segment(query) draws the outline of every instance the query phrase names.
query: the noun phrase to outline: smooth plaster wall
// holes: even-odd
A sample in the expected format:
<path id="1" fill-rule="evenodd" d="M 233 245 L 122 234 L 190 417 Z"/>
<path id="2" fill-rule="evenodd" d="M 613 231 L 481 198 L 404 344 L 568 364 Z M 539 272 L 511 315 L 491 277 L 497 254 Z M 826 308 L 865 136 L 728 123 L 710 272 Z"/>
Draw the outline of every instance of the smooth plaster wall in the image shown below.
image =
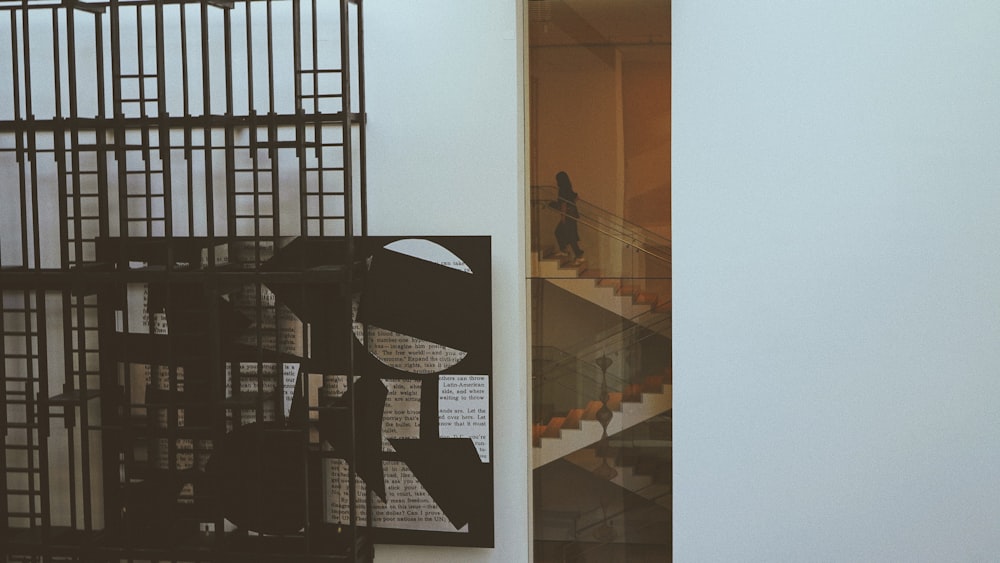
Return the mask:
<path id="1" fill-rule="evenodd" d="M 537 147 L 531 147 L 538 160 L 534 164 L 537 176 L 531 179 L 532 184 L 554 186 L 556 172 L 566 171 L 581 198 L 601 208 L 620 214 L 625 173 L 624 164 L 620 55 L 612 48 L 600 48 L 615 65 L 611 66 L 589 49 L 582 47 L 545 47 L 532 50 L 529 64 L 537 89 L 533 114 L 537 118 L 536 131 Z"/>
<path id="2" fill-rule="evenodd" d="M 676 0 L 673 5 L 673 158 L 675 305 L 675 541 L 677 561 L 994 561 L 1000 553 L 1000 272 L 1000 5 L 990 1 L 844 2 L 760 2 Z"/>
<path id="3" fill-rule="evenodd" d="M 372 234 L 492 235 L 493 250 L 493 305 L 494 379 L 493 399 L 496 549 L 377 546 L 376 561 L 458 563 L 527 561 L 529 557 L 529 491 L 526 302 L 525 293 L 524 154 L 519 7 L 517 0 L 479 0 L 472 2 L 434 0 L 423 2 L 365 2 L 366 74 L 368 123 L 369 213 Z"/>

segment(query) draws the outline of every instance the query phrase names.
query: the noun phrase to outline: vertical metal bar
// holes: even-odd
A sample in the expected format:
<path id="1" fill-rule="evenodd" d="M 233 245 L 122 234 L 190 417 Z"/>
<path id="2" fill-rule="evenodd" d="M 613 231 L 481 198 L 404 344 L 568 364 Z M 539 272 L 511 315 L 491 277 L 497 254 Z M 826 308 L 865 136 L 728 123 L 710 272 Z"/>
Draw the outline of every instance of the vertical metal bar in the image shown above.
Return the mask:
<path id="1" fill-rule="evenodd" d="M 312 114 L 321 114 L 319 104 L 319 71 L 322 67 L 319 63 L 318 50 L 318 22 L 319 14 L 317 0 L 311 0 L 311 36 L 312 58 L 311 62 L 312 92 L 313 103 Z"/>
<path id="2" fill-rule="evenodd" d="M 96 84 L 98 125 L 95 130 L 95 139 L 97 147 L 97 182 L 99 213 L 99 232 L 102 239 L 110 235 L 110 211 L 106 135 L 106 110 L 104 28 L 103 17 L 99 14 L 95 14 L 95 36 Z M 106 525 L 110 514 L 113 514 L 116 503 L 107 501 L 114 499 L 113 493 L 106 492 L 103 500 L 102 511 Z M 108 475 L 117 482 L 117 468 L 108 463 L 109 453 L 103 455 L 105 488 L 109 480 Z M 99 358 L 99 388 L 110 389 L 104 385 L 106 367 L 104 357 L 110 355 L 105 351 Z M 109 451 L 117 461 L 115 449 L 107 439 L 107 433 L 102 432 L 102 451 Z M 82 432 L 89 433 L 89 429 L 82 424 Z M 101 421 L 104 425 L 109 423 L 102 415 Z M 92 511 L 85 504 L 85 510 L 89 515 Z M 104 408 L 103 404 L 111 401 L 102 400 L 102 412 Z M 95 247 L 95 258 L 97 252 Z"/>
<path id="3" fill-rule="evenodd" d="M 73 349 L 72 316 L 72 305 L 70 291 L 62 291 L 63 323 L 64 371 L 66 375 L 63 390 L 68 393 L 73 387 L 73 376 L 76 372 L 73 367 L 74 359 Z M 77 494 L 76 481 L 75 456 L 71 454 L 67 461 L 69 476 L 70 518 L 72 528 L 77 529 L 77 515 L 78 509 L 76 501 Z M 67 423 L 67 435 L 68 447 L 69 451 L 74 451 L 73 427 Z M 62 409 L 71 410 L 72 406 L 66 405 Z M 52 413 L 46 412 L 44 416 L 48 417 Z"/>
<path id="4" fill-rule="evenodd" d="M 208 269 L 214 270 L 216 261 L 215 248 L 215 208 L 213 170 L 212 131 L 207 119 L 203 130 L 205 181 Z M 211 115 L 211 68 L 209 52 L 208 4 L 203 2 L 200 6 L 200 10 L 202 94 L 203 114 L 206 118 Z M 224 378 L 220 379 L 210 387 L 211 410 L 210 415 L 213 448 L 219 448 L 223 442 L 226 431 L 226 413 L 222 406 L 226 395 Z M 221 353 L 221 338 L 219 334 L 220 324 L 217 307 L 209 307 L 208 315 L 209 345 L 209 364 L 214 369 L 224 369 Z M 225 525 L 225 515 L 221 502 L 214 502 L 212 511 L 214 532 L 213 543 L 216 550 L 223 552 L 226 544 Z M 214 303 L 219 290 L 210 276 L 206 289 L 206 298 L 209 303 Z M 220 491 L 221 483 L 217 478 L 213 483 L 215 489 Z"/>
<path id="5" fill-rule="evenodd" d="M 245 17 L 247 72 L 247 85 L 248 115 L 255 115 L 254 92 L 253 65 L 253 58 L 252 17 L 252 11 L 251 0 L 246 0 L 245 4 L 246 18 Z M 252 136 L 251 146 L 256 139 Z"/>
<path id="6" fill-rule="evenodd" d="M 69 128 L 71 149 L 69 155 L 71 160 L 72 176 L 71 186 L 73 190 L 74 228 L 73 251 L 75 262 L 82 262 L 84 253 L 83 228 L 83 214 L 81 192 L 82 187 L 80 169 L 80 157 L 77 148 L 79 144 L 79 127 L 75 124 L 75 120 L 78 116 L 78 92 L 75 43 L 75 9 L 66 9 L 66 16 L 67 58 L 69 110 L 71 122 Z"/>
<path id="7" fill-rule="evenodd" d="M 142 157 L 144 163 L 142 173 L 144 188 L 145 218 L 145 236 L 153 236 L 153 199 L 151 185 L 151 167 L 150 130 L 146 105 L 146 70 L 144 48 L 143 20 L 142 16 L 143 4 L 136 4 L 136 22 L 137 38 L 136 42 L 137 58 L 138 93 L 139 115 L 142 121 L 140 128 Z"/>
<path id="8" fill-rule="evenodd" d="M 32 352 L 32 339 L 38 337 L 38 324 L 32 320 L 32 294 L 30 290 L 25 289 L 23 293 L 24 301 L 24 316 L 25 330 L 28 336 L 25 337 L 25 380 L 24 385 L 26 394 L 25 399 L 25 443 L 27 455 L 26 462 L 27 466 L 28 484 L 26 488 L 31 494 L 35 491 L 35 467 L 34 452 L 36 448 L 34 441 L 38 418 L 36 413 L 35 396 L 36 391 L 34 373 L 35 361 Z M 29 527 L 35 529 L 38 518 L 36 514 L 35 498 L 33 495 L 28 498 Z M 43 542 L 45 538 L 44 528 L 42 533 Z M 36 331 L 30 330 L 33 325 Z M 43 322 L 40 317 L 37 322 Z"/>
<path id="9" fill-rule="evenodd" d="M 208 238 L 208 264 L 210 269 L 214 267 L 215 261 L 215 219 L 215 210 L 213 168 L 212 131 L 207 120 L 203 130 L 204 140 L 204 155 L 207 234 Z M 201 3 L 200 17 L 201 33 L 202 96 L 203 114 L 206 118 L 211 115 L 211 67 L 209 55 L 208 3 Z"/>
<path id="10" fill-rule="evenodd" d="M 95 14 L 95 42 L 97 105 L 97 125 L 95 129 L 95 139 L 97 146 L 97 169 L 98 199 L 100 211 L 99 231 L 102 238 L 108 237 L 110 233 L 109 192 L 106 137 L 107 132 L 106 123 L 105 58 L 103 27 L 103 17 L 99 14 Z"/>
<path id="11" fill-rule="evenodd" d="M 63 267 L 70 268 L 83 261 L 83 215 L 81 191 L 80 159 L 77 147 L 79 140 L 79 128 L 71 124 L 69 128 L 70 144 L 68 150 L 71 161 L 71 179 L 67 186 L 65 164 L 67 149 L 65 145 L 66 130 L 61 130 L 57 132 L 62 147 L 57 150 L 57 158 L 60 162 L 60 186 L 63 192 L 59 197 L 72 197 L 74 216 L 72 231 L 73 238 L 62 241 Z M 74 297 L 67 291 L 63 291 L 63 332 L 64 336 L 65 372 L 64 393 L 71 393 L 76 387 L 74 378 L 82 372 L 81 385 L 86 386 L 86 363 L 84 351 L 78 356 L 79 371 L 73 369 L 73 321 Z M 67 59 L 70 118 L 75 119 L 78 115 L 75 45 L 75 11 L 67 8 Z M 76 467 L 74 430 L 67 427 L 67 441 L 70 454 L 68 461 L 71 522 L 73 528 L 77 528 L 77 514 Z M 80 403 L 81 423 L 81 466 L 83 495 L 85 504 L 89 501 L 89 467 L 87 455 L 85 404 Z M 84 527 L 88 531 L 92 528 L 89 507 L 84 512 Z M 78 331 L 83 332 L 83 308 L 78 310 Z M 57 98 L 57 114 L 62 104 L 62 100 Z M 73 406 L 63 405 L 64 411 L 72 411 Z M 66 223 L 67 217 L 62 213 L 60 224 Z M 73 413 L 65 416 L 68 422 Z M 56 14 L 54 10 L 53 17 L 57 24 Z M 80 348 L 86 348 L 81 342 Z M 50 414 L 46 409 L 46 417 Z M 68 257 L 72 253 L 72 260 Z"/>
<path id="12" fill-rule="evenodd" d="M 122 79 L 120 50 L 121 46 L 121 11 L 117 0 L 111 0 L 110 17 L 111 35 L 112 99 L 112 109 L 114 117 L 112 129 L 115 159 L 116 159 L 118 182 L 118 202 L 119 236 L 126 237 L 130 235 L 128 197 L 127 152 L 126 147 L 127 143 L 121 85 Z M 119 255 L 116 260 L 120 267 L 128 264 L 126 245 L 121 243 L 118 247 Z"/>
<path id="13" fill-rule="evenodd" d="M 166 272 L 172 272 L 175 260 L 173 238 L 173 209 L 171 163 L 171 146 L 170 129 L 167 121 L 168 117 L 166 94 L 166 66 L 164 18 L 164 9 L 163 0 L 154 0 L 157 98 L 158 136 L 159 153 L 161 164 L 160 175 L 163 193 L 162 198 L 163 209 L 164 235 L 166 242 Z M 177 469 L 177 430 L 179 426 L 178 393 L 178 368 L 175 356 L 174 335 L 167 335 L 167 361 L 168 391 L 167 395 L 168 461 L 169 475 L 173 478 Z M 167 282 L 165 292 L 167 305 L 172 304 L 173 285 Z"/>
<path id="14" fill-rule="evenodd" d="M 110 0 L 110 53 L 112 80 L 112 136 L 117 169 L 118 207 L 118 234 L 122 238 L 117 246 L 116 268 L 128 268 L 127 238 L 131 235 L 129 227 L 127 156 L 127 142 L 122 93 L 121 46 L 122 11 L 118 0 Z M 132 543 L 133 519 L 125 512 L 127 495 L 118 492 L 119 488 L 128 485 L 132 478 L 132 466 L 126 462 L 133 455 L 126 435 L 120 427 L 112 444 L 104 444 L 104 459 L 105 467 L 104 480 L 105 498 L 115 503 L 105 507 L 105 517 L 111 527 L 126 548 Z M 111 299 L 122 311 L 122 331 L 128 333 L 130 323 L 127 299 L 128 285 L 123 283 L 108 292 Z M 115 407 L 115 403 L 105 398 L 103 411 L 105 422 L 125 426 L 130 416 L 131 410 L 122 411 Z M 104 381 L 109 385 L 118 386 L 118 366 L 109 361 L 105 367 Z M 126 361 L 122 365 L 125 377 L 125 400 L 128 401 L 131 364 Z M 104 315 L 110 322 L 111 312 Z M 125 463 L 120 460 L 119 455 L 124 455 Z"/>
<path id="15" fill-rule="evenodd" d="M 280 164 L 279 159 L 279 151 L 277 147 L 278 137 L 278 128 L 271 119 L 268 126 L 268 138 L 270 145 L 269 155 L 271 162 L 270 174 L 271 178 L 271 193 L 273 220 L 273 234 L 276 242 L 283 233 L 280 223 L 281 218 L 280 207 L 281 198 L 279 175 Z M 266 0 L 267 41 L 268 91 L 268 104 L 269 116 L 273 117 L 276 111 L 274 65 L 274 44 L 273 37 L 274 25 L 272 0 Z"/>
<path id="16" fill-rule="evenodd" d="M 65 130 L 62 112 L 62 97 L 61 74 L 59 39 L 58 9 L 51 9 L 53 37 L 53 55 L 52 59 L 54 80 L 55 98 L 55 126 L 53 132 L 53 155 L 57 168 L 57 191 L 59 215 L 59 236 L 60 266 L 63 270 L 67 270 L 71 267 L 69 252 L 70 229 L 68 215 L 68 203 L 69 195 L 67 183 Z M 74 222 L 79 228 L 78 212 Z M 80 209 L 78 198 L 76 202 L 76 210 Z"/>
<path id="17" fill-rule="evenodd" d="M 341 92 L 343 123 L 342 129 L 343 133 L 342 153 L 343 157 L 343 181 L 345 229 L 345 238 L 347 246 L 347 255 L 353 258 L 355 249 L 353 221 L 353 168 L 352 133 L 353 121 L 350 109 L 351 104 L 350 41 L 349 12 L 349 0 L 340 0 L 341 55 Z"/>
<path id="18" fill-rule="evenodd" d="M 80 381 L 78 386 L 80 395 L 79 409 L 80 423 L 81 477 L 82 482 L 84 530 L 88 532 L 93 531 L 93 508 L 91 498 L 91 469 L 90 464 L 89 413 L 88 392 L 89 388 L 88 381 L 89 368 L 87 354 L 86 329 L 86 298 L 83 294 L 75 298 L 79 300 L 77 304 L 77 345 Z"/>
<path id="19" fill-rule="evenodd" d="M 343 140 L 342 149 L 345 237 L 347 263 L 346 274 L 346 284 L 348 296 L 353 295 L 354 289 L 353 271 L 355 250 L 352 220 L 353 213 L 352 192 L 351 152 L 350 73 L 350 49 L 348 0 L 340 0 L 340 54 L 342 117 L 342 130 Z M 351 484 L 349 498 L 351 531 L 350 532 L 352 554 L 356 555 L 358 530 L 356 490 L 353 486 L 356 478 L 356 471 L 352 463 L 349 469 L 349 480 Z M 349 369 L 348 388 L 352 390 L 355 371 L 355 363 L 353 343 L 350 339 L 346 347 Z M 357 452 L 355 416 L 351 415 L 350 422 L 351 445 L 349 449 L 352 459 L 356 459 Z M 347 298 L 343 313 L 345 321 L 349 323 L 351 318 L 351 299 Z M 351 392 L 351 413 L 356 412 L 357 405 L 354 392 Z"/>
<path id="20" fill-rule="evenodd" d="M 367 123 L 365 83 L 364 50 L 363 0 L 357 0 L 357 19 L 358 81 L 359 127 L 359 151 L 360 211 L 361 235 L 367 238 L 368 230 L 367 210 L 368 206 L 367 197 L 367 173 L 366 158 L 367 138 L 366 129 Z"/>
<path id="21" fill-rule="evenodd" d="M 21 257 L 21 265 L 27 267 L 29 263 L 29 237 L 27 232 L 28 224 L 28 198 L 26 168 L 25 141 L 24 134 L 19 128 L 15 135 L 15 144 L 20 190 Z M 12 35 L 11 55 L 12 64 L 14 99 L 14 119 L 20 123 L 22 119 L 20 93 L 21 74 L 19 68 L 19 51 L 17 37 L 17 22 L 16 13 L 13 9 L 10 13 Z M 25 101 L 30 97 L 30 93 L 25 90 Z M 27 66 L 27 59 L 24 66 Z"/>
<path id="22" fill-rule="evenodd" d="M 84 312 L 82 307 L 77 309 L 78 355 L 79 372 L 73 369 L 73 305 L 74 297 L 66 290 L 62 292 L 65 362 L 65 378 L 63 393 L 71 393 L 75 387 L 74 376 L 82 372 L 81 382 L 81 397 L 85 396 L 87 370 L 84 339 L 80 337 L 84 330 Z M 75 149 L 79 143 L 79 131 L 77 126 L 70 126 L 71 145 L 70 149 L 74 218 L 74 238 L 71 248 L 63 248 L 64 253 L 74 252 L 74 262 L 83 262 L 83 225 L 81 200 L 80 163 L 79 152 Z M 75 48 L 75 10 L 66 9 L 68 87 L 70 119 L 78 118 L 78 96 Z M 84 511 L 84 529 L 89 532 L 92 528 L 89 506 L 89 473 L 87 432 L 86 403 L 80 402 L 80 413 L 82 494 L 87 506 Z M 78 505 L 77 500 L 75 443 L 73 425 L 67 424 L 67 444 L 68 454 L 70 522 L 73 529 L 78 528 Z M 65 404 L 63 410 L 71 411 L 73 407 Z M 75 413 L 64 417 L 67 422 Z M 66 155 L 61 153 L 60 158 L 64 160 Z M 64 263 L 64 267 L 75 265 Z M 63 138 L 66 133 L 59 133 Z"/>
<path id="23" fill-rule="evenodd" d="M 187 4 L 179 5 L 180 19 L 181 51 L 181 71 L 183 116 L 187 118 L 191 116 L 190 105 L 190 82 L 188 64 L 189 53 L 188 48 L 187 25 Z M 192 129 L 191 125 L 185 125 L 183 133 L 184 137 L 184 156 L 187 175 L 188 219 L 188 236 L 195 236 L 194 178 L 192 156 L 192 146 L 193 142 Z"/>
<path id="24" fill-rule="evenodd" d="M 260 264 L 261 260 L 260 249 L 261 251 L 260 239 L 261 235 L 259 161 L 257 147 L 257 133 L 258 135 L 254 97 L 253 53 L 252 10 L 251 0 L 246 0 L 245 6 L 246 14 L 246 31 L 247 81 L 248 115 L 251 117 L 248 130 L 249 138 L 248 148 L 251 161 L 254 216 L 253 220 L 254 226 L 254 238 L 256 242 L 254 256 L 256 264 Z"/>
<path id="25" fill-rule="evenodd" d="M 47 443 L 50 434 L 48 417 L 49 407 L 48 401 L 49 393 L 48 380 L 49 380 L 47 334 L 45 323 L 47 317 L 45 292 L 36 292 L 38 324 L 38 347 L 37 354 L 39 371 L 38 376 L 38 405 L 35 405 L 34 414 L 38 422 L 39 488 L 39 497 L 42 527 L 42 535 L 43 543 L 48 543 L 48 537 L 51 531 L 49 469 Z"/>
<path id="26" fill-rule="evenodd" d="M 39 223 L 37 174 L 37 137 L 35 129 L 31 127 L 28 131 L 27 140 L 27 151 L 30 156 L 30 191 L 32 202 L 31 224 L 25 223 L 26 229 L 31 227 L 32 237 L 33 266 L 37 268 L 42 267 Z M 25 62 L 24 67 L 25 95 L 25 118 L 34 119 L 33 111 L 30 54 L 30 36 L 27 0 L 23 0 L 22 20 L 23 42 Z"/>
<path id="27" fill-rule="evenodd" d="M 237 232 L 235 185 L 235 127 L 230 120 L 225 129 L 227 215 L 227 232 L 228 236 L 235 236 Z M 226 117 L 231 119 L 234 115 L 234 99 L 232 37 L 231 10 L 226 9 L 223 14 L 224 26 L 225 59 Z"/>
<path id="28" fill-rule="evenodd" d="M 155 18 L 156 79 L 157 85 L 157 114 L 159 122 L 158 132 L 158 140 L 161 169 L 164 231 L 164 235 L 168 240 L 168 252 L 173 249 L 173 245 L 169 243 L 173 236 L 173 212 L 171 170 L 171 147 L 170 128 L 167 121 L 168 116 L 166 94 L 165 34 L 164 27 L 164 7 L 163 0 L 155 0 L 154 14 Z M 172 257 L 167 264 L 168 269 L 172 267 Z"/>
<path id="29" fill-rule="evenodd" d="M 7 377 L 8 377 L 6 361 L 0 361 L 0 468 L 3 468 L 3 477 L 0 481 L 0 513 L 7 515 L 9 511 L 8 470 L 9 466 L 7 457 L 8 417 Z M 6 343 L 7 335 L 5 320 L 7 311 L 4 291 L 0 291 L 0 359 L 5 359 L 7 355 L 7 347 Z M 4 526 L 9 528 L 9 519 L 5 518 Z M 13 76 L 16 85 L 18 78 L 16 71 Z M 11 25 L 12 37 L 17 33 Z M 13 10 L 11 13 L 13 21 Z"/>
<path id="30" fill-rule="evenodd" d="M 78 165 L 72 173 L 67 172 L 66 161 L 67 152 L 72 151 L 74 162 L 79 163 L 74 146 L 66 147 L 66 131 L 62 117 L 62 99 L 58 9 L 53 9 L 51 14 L 53 34 L 53 64 L 55 91 L 55 127 L 53 133 L 53 156 L 56 162 L 59 217 L 59 236 L 60 266 L 63 270 L 69 270 L 73 266 L 71 256 L 82 231 L 80 198 L 71 196 L 67 178 L 68 174 L 73 174 L 75 180 L 77 176 Z M 64 353 L 65 390 L 72 390 L 74 373 L 72 348 L 72 308 L 71 297 L 67 291 L 62 293 L 62 326 Z M 67 460 L 70 482 L 74 485 L 71 489 L 71 523 L 76 526 L 77 516 L 75 478 L 76 480 L 75 460 L 71 458 Z M 48 407 L 40 409 L 42 419 L 48 424 L 50 413 Z M 73 441 L 73 430 L 67 428 L 67 440 L 71 445 Z M 72 202 L 74 219 L 70 220 L 68 214 L 68 208 Z M 74 30 L 67 29 L 71 39 Z M 39 379 L 47 379 L 47 375 L 43 373 Z M 71 118 L 74 102 L 71 98 Z M 39 401 L 43 400 L 43 394 L 39 392 Z M 67 60 L 67 66 L 72 67 L 71 63 Z M 75 236 L 71 236 L 71 231 L 75 231 Z M 43 303 L 45 298 L 44 293 L 41 298 Z M 63 409 L 72 408 L 64 405 Z M 45 393 L 44 400 L 49 399 Z"/>
<path id="31" fill-rule="evenodd" d="M 37 359 L 32 354 L 32 337 L 27 337 L 26 342 L 26 369 L 25 378 L 26 402 L 25 406 L 26 426 L 26 446 L 29 484 L 28 490 L 35 493 L 35 478 L 36 472 L 41 483 L 42 478 L 41 459 L 38 460 L 38 470 L 33 454 L 39 449 L 35 441 L 41 437 L 36 399 L 36 380 L 33 376 Z M 30 223 L 25 222 L 25 229 L 31 229 L 33 267 L 42 268 L 41 250 L 37 148 L 37 132 L 33 127 L 28 130 L 27 144 L 30 166 L 30 196 L 32 204 Z M 25 115 L 27 119 L 33 119 L 30 47 L 30 26 L 27 0 L 22 0 L 22 25 L 25 63 L 24 67 L 25 89 Z M 32 293 L 27 289 L 23 292 L 25 307 L 25 327 L 35 326 L 34 338 L 39 338 L 39 334 L 44 332 L 44 317 L 38 315 L 36 322 L 32 321 Z M 35 502 L 36 497 L 32 495 L 28 500 L 29 506 L 29 527 L 33 529 L 39 526 Z M 47 539 L 48 528 L 42 523 L 42 542 Z"/>
<path id="32" fill-rule="evenodd" d="M 363 0 L 356 0 L 357 18 L 356 26 L 357 30 L 358 90 L 359 129 L 360 215 L 362 244 L 366 244 L 368 235 L 367 204 L 366 128 L 367 124 L 367 114 L 365 102 L 364 31 Z M 371 540 L 374 508 L 373 495 L 370 490 L 366 490 L 365 498 L 366 516 L 364 524 L 369 535 L 365 544 L 365 556 L 373 558 L 373 548 Z M 363 326 L 365 348 L 369 347 L 371 342 L 367 322 Z M 351 101 L 350 92 L 347 92 L 343 100 L 346 112 L 351 112 Z M 349 255 L 352 261 L 349 265 L 349 270 L 353 271 L 353 255 Z M 345 149 L 345 160 L 353 157 Z M 354 549 L 357 549 L 357 533 L 355 532 Z M 353 208 L 349 211 L 353 216 Z"/>
<path id="33" fill-rule="evenodd" d="M 53 40 L 53 54 L 52 61 L 54 82 L 55 104 L 55 116 L 57 119 L 62 117 L 62 92 L 61 75 L 60 54 L 59 41 L 60 37 L 58 21 L 58 14 L 59 10 L 56 8 L 51 9 Z"/>
<path id="34" fill-rule="evenodd" d="M 307 169 L 305 139 L 305 130 L 303 121 L 302 92 L 301 82 L 302 78 L 302 61 L 301 44 L 302 40 L 301 23 L 301 7 L 299 1 L 293 1 L 292 6 L 293 23 L 292 27 L 293 39 L 293 58 L 295 118 L 294 125 L 296 129 L 295 136 L 297 144 L 297 155 L 299 166 L 300 230 L 300 235 L 305 236 L 309 235 L 308 202 L 306 194 L 308 190 L 307 178 Z"/>

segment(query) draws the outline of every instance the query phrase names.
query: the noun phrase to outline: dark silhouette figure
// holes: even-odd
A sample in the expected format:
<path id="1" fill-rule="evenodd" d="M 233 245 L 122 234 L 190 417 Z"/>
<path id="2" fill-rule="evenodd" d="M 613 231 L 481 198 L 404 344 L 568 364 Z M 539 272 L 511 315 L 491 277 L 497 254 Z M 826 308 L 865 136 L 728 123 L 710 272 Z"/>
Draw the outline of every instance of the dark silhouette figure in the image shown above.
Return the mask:
<path id="1" fill-rule="evenodd" d="M 581 263 L 584 252 L 580 247 L 577 221 L 579 217 L 579 213 L 576 202 L 579 195 L 573 190 L 568 174 L 561 170 L 556 176 L 556 181 L 558 188 L 558 197 L 557 206 L 561 214 L 559 223 L 556 227 L 555 232 L 559 254 L 568 255 L 568 250 L 572 250 L 574 262 Z"/>

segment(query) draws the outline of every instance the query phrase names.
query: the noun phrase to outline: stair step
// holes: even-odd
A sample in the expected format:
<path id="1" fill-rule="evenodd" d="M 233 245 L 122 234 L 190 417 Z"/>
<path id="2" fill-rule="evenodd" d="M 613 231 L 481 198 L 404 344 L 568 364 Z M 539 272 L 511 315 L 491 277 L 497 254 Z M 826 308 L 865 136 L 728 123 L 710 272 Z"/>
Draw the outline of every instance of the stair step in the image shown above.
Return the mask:
<path id="1" fill-rule="evenodd" d="M 562 428 L 567 429 L 579 429 L 582 417 L 584 414 L 584 409 L 572 409 L 567 415 L 565 420 L 562 425 Z"/>
<path id="2" fill-rule="evenodd" d="M 642 385 L 643 392 L 652 393 L 657 393 L 662 392 L 662 388 L 666 381 L 666 375 L 652 375 L 646 377 L 643 382 Z"/>
<path id="3" fill-rule="evenodd" d="M 549 422 L 544 431 L 541 437 L 556 438 L 560 437 L 562 426 L 566 419 L 566 417 L 553 417 Z"/>
<path id="4" fill-rule="evenodd" d="M 655 305 L 658 301 L 658 295 L 653 293 L 647 292 L 639 292 L 634 298 L 634 302 L 638 304 L 649 305 Z"/>
<path id="5" fill-rule="evenodd" d="M 622 400 L 625 402 L 631 402 L 633 403 L 642 401 L 642 395 L 644 391 L 642 384 L 631 384 L 626 386 L 622 393 Z"/>
<path id="6" fill-rule="evenodd" d="M 532 441 L 533 447 L 541 447 L 541 438 L 546 428 L 546 426 L 542 424 L 534 424 L 532 428 Z"/>
<path id="7" fill-rule="evenodd" d="M 639 292 L 638 286 L 632 285 L 627 285 L 623 284 L 618 287 L 617 292 L 619 295 L 626 296 L 633 296 Z"/>
<path id="8" fill-rule="evenodd" d="M 582 420 L 595 420 L 597 411 L 601 408 L 602 404 L 600 401 L 590 401 L 584 410 Z"/>
<path id="9" fill-rule="evenodd" d="M 623 398 L 622 393 L 618 392 L 609 393 L 609 399 L 607 403 L 608 408 L 613 411 L 621 411 L 621 403 L 623 402 Z"/>

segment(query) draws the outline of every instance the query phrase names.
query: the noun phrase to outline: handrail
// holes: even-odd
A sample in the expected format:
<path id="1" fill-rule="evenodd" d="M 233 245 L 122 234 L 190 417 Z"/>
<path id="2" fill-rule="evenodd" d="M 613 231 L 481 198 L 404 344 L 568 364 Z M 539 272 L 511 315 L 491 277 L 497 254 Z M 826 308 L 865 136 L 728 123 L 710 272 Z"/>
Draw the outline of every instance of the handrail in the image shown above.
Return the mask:
<path id="1" fill-rule="evenodd" d="M 554 346 L 533 346 L 533 357 L 537 360 L 546 361 L 542 352 L 548 352 L 559 357 L 547 361 L 546 371 L 561 369 L 573 373 L 591 383 L 601 384 L 601 372 L 596 364 L 582 360 L 571 354 Z M 610 384 L 619 384 L 623 387 L 629 383 L 624 379 L 609 372 L 608 379 Z M 543 376 L 538 378 L 535 384 L 552 383 L 557 383 L 561 377 L 553 377 L 547 378 Z M 613 385 L 612 390 L 618 388 Z"/>
<path id="2" fill-rule="evenodd" d="M 628 220 L 585 200 L 578 198 L 577 203 L 581 202 L 588 207 L 611 219 L 615 220 L 628 230 L 639 233 L 645 238 L 652 239 L 654 242 L 663 246 L 670 246 L 670 238 L 664 237 Z M 533 200 L 544 200 L 553 201 L 558 199 L 558 187 L 550 185 L 532 185 L 531 187 Z M 546 196 L 541 192 L 552 192 L 552 195 Z"/>
<path id="3" fill-rule="evenodd" d="M 548 204 L 560 201 L 568 203 L 574 203 L 581 212 L 576 220 L 580 223 L 652 257 L 670 264 L 671 260 L 670 252 L 671 244 L 670 240 L 622 218 L 585 200 L 579 199 L 573 202 L 558 197 L 555 186 L 545 185 L 531 186 L 532 202 L 544 207 L 550 207 L 542 204 Z M 665 254 L 656 252 L 655 245 L 667 249 Z M 565 215 L 564 211 L 551 209 L 555 212 Z"/>
<path id="4" fill-rule="evenodd" d="M 609 350 L 613 353 L 624 351 L 625 349 L 639 345 L 648 339 L 660 336 L 653 328 L 636 324 L 608 335 L 596 342 L 575 347 L 569 351 L 551 346 L 534 346 L 532 356 L 546 360 L 544 356 L 546 351 L 554 351 L 559 355 L 559 359 L 553 359 L 545 366 L 549 370 L 554 370 L 570 364 L 575 361 L 589 366 L 594 365 L 591 358 L 596 358 L 599 352 Z M 658 323 L 667 323 L 671 320 L 667 315 L 664 319 L 656 321 Z M 636 333 L 641 333 L 634 336 L 634 340 L 627 342 L 628 337 Z M 625 383 L 625 379 L 611 376 Z"/>

